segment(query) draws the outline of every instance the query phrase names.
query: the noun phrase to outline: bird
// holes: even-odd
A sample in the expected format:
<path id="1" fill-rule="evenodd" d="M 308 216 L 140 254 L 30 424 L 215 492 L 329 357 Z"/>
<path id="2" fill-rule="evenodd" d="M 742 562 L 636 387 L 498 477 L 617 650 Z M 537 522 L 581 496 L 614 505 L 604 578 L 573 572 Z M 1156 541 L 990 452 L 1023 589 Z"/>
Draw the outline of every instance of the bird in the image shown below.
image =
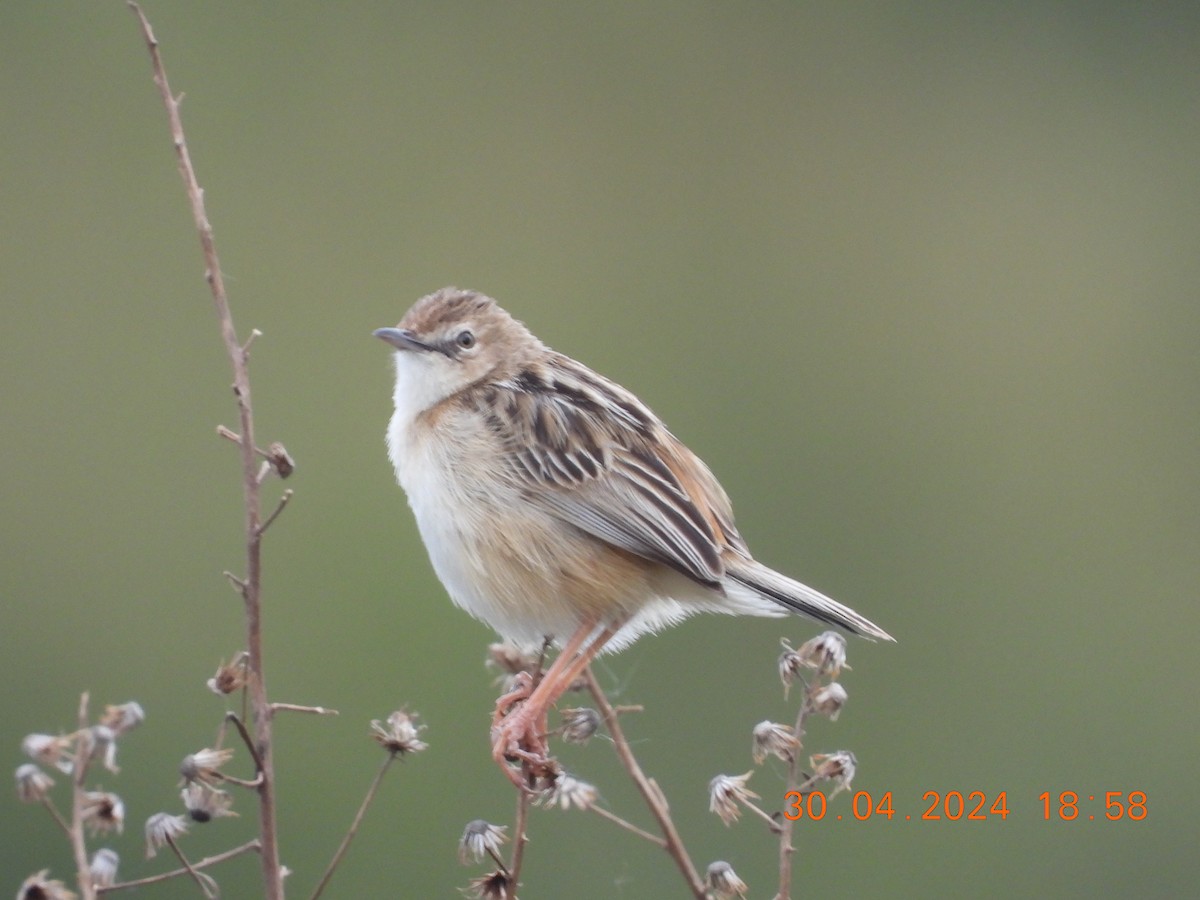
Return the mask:
<path id="1" fill-rule="evenodd" d="M 894 640 L 887 632 L 850 608 L 756 561 L 735 525 L 730 500 L 713 473 L 633 393 L 568 356 L 551 349 L 493 299 L 476 291 L 447 287 L 420 298 L 395 326 L 373 331 L 395 351 L 394 409 L 385 435 L 388 453 L 435 571 L 454 603 L 490 626 L 504 639 L 526 649 L 551 644 L 562 649 L 536 685 L 527 680 L 498 704 L 492 731 L 494 759 L 515 783 L 521 783 L 509 763 L 546 764 L 546 713 L 599 653 L 619 651 L 640 637 L 698 612 L 774 616 L 797 613 L 872 640 Z"/>

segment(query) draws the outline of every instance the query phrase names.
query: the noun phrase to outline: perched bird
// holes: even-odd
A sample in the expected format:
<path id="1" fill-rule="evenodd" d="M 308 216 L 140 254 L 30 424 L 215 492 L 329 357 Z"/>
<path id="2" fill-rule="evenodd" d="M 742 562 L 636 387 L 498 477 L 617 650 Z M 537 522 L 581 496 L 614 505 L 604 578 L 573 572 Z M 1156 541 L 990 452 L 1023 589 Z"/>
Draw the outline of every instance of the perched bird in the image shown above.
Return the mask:
<path id="1" fill-rule="evenodd" d="M 632 393 L 571 358 L 547 347 L 491 298 L 472 291 L 445 288 L 420 299 L 396 326 L 373 332 L 395 349 L 394 412 L 386 434 L 389 456 L 408 499 L 435 570 L 454 602 L 518 645 L 534 647 L 548 640 L 563 648 L 538 685 L 521 687 L 506 717 L 498 708 L 493 756 L 516 782 L 504 759 L 545 760 L 545 713 L 600 651 L 621 649 L 638 637 L 700 611 L 767 616 L 796 612 L 871 639 L 893 640 L 886 632 L 848 607 L 755 561 L 734 525 L 730 500 L 710 470 Z"/>

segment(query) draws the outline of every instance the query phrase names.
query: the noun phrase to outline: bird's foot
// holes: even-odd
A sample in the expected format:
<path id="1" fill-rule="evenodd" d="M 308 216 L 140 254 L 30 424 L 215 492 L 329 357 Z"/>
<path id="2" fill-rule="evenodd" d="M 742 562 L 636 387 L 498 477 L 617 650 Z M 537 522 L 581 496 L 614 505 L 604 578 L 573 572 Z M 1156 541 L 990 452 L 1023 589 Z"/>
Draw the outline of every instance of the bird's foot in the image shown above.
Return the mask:
<path id="1" fill-rule="evenodd" d="M 512 783 L 521 790 L 537 793 L 553 785 L 560 771 L 558 763 L 550 754 L 546 739 L 547 729 L 545 711 L 532 708 L 522 700 L 505 702 L 502 710 L 499 702 L 491 734 L 493 742 L 492 757 Z"/>

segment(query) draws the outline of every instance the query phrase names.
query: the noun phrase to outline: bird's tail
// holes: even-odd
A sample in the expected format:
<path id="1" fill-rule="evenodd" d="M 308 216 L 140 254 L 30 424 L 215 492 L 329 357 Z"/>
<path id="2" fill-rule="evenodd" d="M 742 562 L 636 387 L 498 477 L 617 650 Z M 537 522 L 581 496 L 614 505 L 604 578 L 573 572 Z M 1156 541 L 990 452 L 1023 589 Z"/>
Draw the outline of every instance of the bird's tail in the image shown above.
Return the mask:
<path id="1" fill-rule="evenodd" d="M 752 560 L 727 565 L 725 574 L 727 591 L 736 593 L 747 589 L 759 598 L 764 598 L 789 610 L 822 622 L 838 626 L 867 639 L 896 640 L 885 631 L 855 611 L 813 589 Z"/>

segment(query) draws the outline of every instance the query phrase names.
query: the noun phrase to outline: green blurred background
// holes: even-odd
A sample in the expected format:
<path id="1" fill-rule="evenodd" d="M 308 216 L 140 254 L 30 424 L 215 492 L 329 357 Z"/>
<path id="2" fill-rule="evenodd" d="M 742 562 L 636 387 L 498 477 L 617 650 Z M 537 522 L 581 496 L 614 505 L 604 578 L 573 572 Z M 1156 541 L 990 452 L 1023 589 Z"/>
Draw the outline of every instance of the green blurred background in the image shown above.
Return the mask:
<path id="1" fill-rule="evenodd" d="M 853 821 L 846 796 L 798 833 L 798 892 L 814 896 L 1181 896 L 1197 879 L 1197 627 L 1200 389 L 1200 5 L 1185 3 L 617 3 L 149 3 L 208 202 L 240 332 L 259 327 L 252 374 L 261 441 L 282 440 L 297 460 L 296 499 L 268 537 L 265 586 L 269 685 L 275 699 L 338 707 L 339 719 L 283 717 L 277 727 L 284 856 L 295 897 L 308 895 L 380 760 L 366 724 L 407 702 L 427 720 L 430 751 L 393 770 L 329 896 L 449 897 L 475 873 L 456 864 L 455 843 L 468 819 L 511 822 L 513 794 L 487 757 L 485 734 L 493 689 L 481 663 L 490 632 L 450 605 L 431 571 L 382 447 L 392 384 L 387 350 L 369 332 L 396 321 L 415 297 L 451 282 L 490 292 L 548 342 L 636 390 L 721 476 L 757 556 L 858 608 L 899 637 L 897 646 L 850 644 L 849 704 L 840 721 L 814 723 L 807 749 L 856 751 L 859 789 L 893 793 L 899 814 L 920 814 L 924 791 L 1008 791 L 1007 821 Z M 228 370 L 144 45 L 123 3 L 7 1 L 0 12 L 0 286 L 3 320 L 2 735 L 14 768 L 24 733 L 69 729 L 82 688 L 99 704 L 137 698 L 149 720 L 123 742 L 120 775 L 102 780 L 128 803 L 127 834 L 112 841 L 126 878 L 161 870 L 141 859 L 141 822 L 158 809 L 178 810 L 176 762 L 209 742 L 224 707 L 202 684 L 241 644 L 241 607 L 219 573 L 241 568 L 239 464 L 213 427 L 236 424 Z M 791 717 L 774 672 L 780 636 L 798 643 L 817 631 L 806 622 L 703 618 L 636 645 L 600 668 L 619 700 L 648 707 L 627 725 L 646 770 L 662 782 L 698 865 L 726 858 L 760 898 L 772 896 L 776 846 L 758 821 L 726 828 L 706 810 L 709 777 L 749 769 L 749 730 L 759 719 Z M 590 815 L 549 810 L 533 815 L 523 898 L 684 896 L 660 852 Z M 69 879 L 71 857 L 47 814 L 17 804 L 10 789 L 0 804 L 0 890 L 44 866 Z M 648 823 L 602 741 L 565 758 L 621 814 Z M 254 806 L 239 796 L 242 818 L 197 827 L 184 846 L 197 857 L 247 839 Z M 1104 821 L 1103 792 L 1148 792 L 1146 821 Z M 229 898 L 258 894 L 257 862 L 245 857 L 216 872 Z M 1084 794 L 1079 821 L 1043 821 L 1039 793 Z M 782 773 L 768 764 L 751 785 L 778 809 Z M 140 896 L 192 896 L 179 881 Z"/>

